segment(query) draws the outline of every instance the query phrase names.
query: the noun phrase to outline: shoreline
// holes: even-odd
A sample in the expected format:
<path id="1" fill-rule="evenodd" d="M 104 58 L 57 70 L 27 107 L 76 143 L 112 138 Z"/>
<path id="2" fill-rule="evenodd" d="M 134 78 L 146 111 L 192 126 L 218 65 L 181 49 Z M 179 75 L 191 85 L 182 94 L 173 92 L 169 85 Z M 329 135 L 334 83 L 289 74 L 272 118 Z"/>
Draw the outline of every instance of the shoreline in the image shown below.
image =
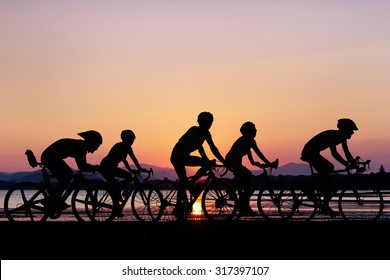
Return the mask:
<path id="1" fill-rule="evenodd" d="M 60 260 L 173 260 L 177 259 L 198 260 L 327 260 L 373 260 L 386 259 L 384 255 L 390 250 L 390 221 L 364 222 L 344 222 L 338 221 L 298 222 L 238 221 L 213 224 L 207 221 L 164 222 L 156 223 L 124 222 L 116 222 L 104 224 L 95 223 L 63 222 L 54 222 L 50 221 L 41 224 L 0 222 L 1 234 L 3 244 L 8 244 L 0 250 L 1 259 L 26 260 L 26 259 L 41 260 L 55 259 Z"/>

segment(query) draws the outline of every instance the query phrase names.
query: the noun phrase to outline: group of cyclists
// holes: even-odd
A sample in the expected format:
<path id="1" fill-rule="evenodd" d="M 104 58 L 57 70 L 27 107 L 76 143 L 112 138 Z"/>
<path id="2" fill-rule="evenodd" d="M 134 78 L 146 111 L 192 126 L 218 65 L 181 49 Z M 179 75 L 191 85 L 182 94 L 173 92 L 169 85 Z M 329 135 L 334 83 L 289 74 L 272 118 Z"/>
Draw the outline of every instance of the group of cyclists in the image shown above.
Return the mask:
<path id="1" fill-rule="evenodd" d="M 177 196 L 177 205 L 172 214 L 179 218 L 185 213 L 184 205 L 187 189 L 192 194 L 200 191 L 196 186 L 196 181 L 204 175 L 214 161 L 209 159 L 202 144 L 206 141 L 215 157 L 232 172 L 243 190 L 243 194 L 240 198 L 238 209 L 242 215 L 255 215 L 249 204 L 251 194 L 251 171 L 243 163 L 243 158 L 247 157 L 252 165 L 260 167 L 263 165 L 254 159 L 252 152 L 266 165 L 277 166 L 277 159 L 271 162 L 261 151 L 256 142 L 257 129 L 254 123 L 247 121 L 240 128 L 241 135 L 232 145 L 224 158 L 214 143 L 210 130 L 215 117 L 209 112 L 201 112 L 197 118 L 198 125 L 190 127 L 179 139 L 172 149 L 170 160 L 176 172 L 181 186 Z M 103 157 L 99 165 L 92 165 L 86 162 L 87 153 L 93 153 L 103 144 L 103 138 L 99 132 L 92 130 L 77 133 L 84 139 L 72 139 L 68 138 L 60 139 L 53 143 L 44 150 L 41 156 L 41 161 L 57 179 L 58 183 L 53 200 L 58 202 L 64 188 L 71 180 L 73 171 L 65 161 L 66 158 L 74 158 L 79 170 L 100 172 L 112 189 L 116 199 L 121 199 L 120 189 L 117 184 L 116 177 L 131 179 L 134 173 L 127 160 L 128 156 L 139 170 L 146 171 L 139 163 L 133 151 L 132 146 L 136 138 L 135 133 L 129 129 L 121 131 L 121 142 L 114 144 L 107 155 Z M 328 203 L 332 195 L 331 173 L 334 169 L 334 165 L 320 153 L 326 149 L 330 149 L 332 156 L 339 162 L 348 168 L 355 168 L 354 159 L 348 148 L 347 142 L 358 128 L 352 120 L 347 118 L 338 119 L 337 130 L 333 129 L 326 130 L 317 134 L 304 145 L 300 158 L 311 165 L 318 173 L 324 185 L 322 189 L 324 197 L 324 202 L 321 211 L 332 215 L 339 214 L 331 209 Z M 186 166 L 199 167 L 195 175 L 188 179 L 186 170 Z M 337 149 L 338 144 L 342 147 L 345 157 L 341 156 Z M 127 170 L 118 167 L 122 161 Z M 68 208 L 67 204 L 63 202 L 62 208 Z M 197 150 L 200 156 L 194 155 Z"/>

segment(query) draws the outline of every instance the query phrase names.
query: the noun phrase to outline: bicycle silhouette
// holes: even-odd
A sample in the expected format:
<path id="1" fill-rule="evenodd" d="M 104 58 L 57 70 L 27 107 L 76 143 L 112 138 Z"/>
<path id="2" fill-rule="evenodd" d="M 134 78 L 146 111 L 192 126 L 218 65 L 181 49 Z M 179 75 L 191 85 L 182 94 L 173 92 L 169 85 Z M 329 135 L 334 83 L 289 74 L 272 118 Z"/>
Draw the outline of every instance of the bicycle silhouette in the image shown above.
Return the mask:
<path id="1" fill-rule="evenodd" d="M 154 208 L 148 206 L 151 200 L 153 205 L 155 200 L 162 201 L 162 194 L 154 185 L 147 183 L 150 177 L 153 173 L 152 167 L 144 173 L 147 173 L 147 177 L 141 180 L 141 170 L 133 170 L 134 177 L 130 180 L 127 179 L 119 180 L 119 185 L 121 188 L 121 200 L 112 204 L 117 206 L 117 210 L 116 208 L 117 213 L 122 213 L 128 201 L 130 200 L 130 207 L 131 211 L 138 221 L 153 221 L 152 217 L 149 210 Z M 149 195 L 149 191 L 153 193 L 152 195 Z"/>
<path id="2" fill-rule="evenodd" d="M 232 184 L 227 183 L 225 179 L 220 177 L 225 175 L 228 171 L 225 166 L 216 164 L 214 159 L 214 164 L 208 169 L 201 179 L 196 182 L 195 187 L 196 193 L 191 193 L 187 190 L 186 194 L 185 209 L 183 219 L 186 220 L 191 216 L 195 202 L 201 197 L 200 201 L 202 210 L 205 217 L 210 221 L 230 220 L 236 215 L 239 194 Z M 161 200 L 156 199 L 152 202 L 150 198 L 150 212 L 154 221 L 165 220 L 182 220 L 174 216 L 174 210 L 177 205 L 177 198 L 178 188 L 181 187 L 180 182 L 166 179 L 156 183 L 155 186 L 164 196 Z M 150 197 L 158 197 L 152 192 L 150 192 Z M 189 176 L 188 179 L 189 180 L 194 176 Z"/>
<path id="3" fill-rule="evenodd" d="M 12 222 L 24 221 L 37 222 L 45 222 L 48 218 L 57 220 L 68 206 L 64 207 L 66 201 L 71 195 L 71 205 L 72 211 L 77 220 L 83 222 L 89 221 L 96 222 L 113 219 L 115 213 L 112 210 L 114 205 L 108 205 L 97 207 L 101 202 L 102 195 L 111 197 L 110 193 L 106 188 L 106 183 L 98 179 L 88 179 L 84 173 L 79 170 L 75 172 L 71 181 L 67 187 L 62 192 L 60 201 L 53 202 L 53 184 L 56 182 L 52 182 L 53 176 L 49 174 L 47 168 L 41 163 L 37 162 L 35 156 L 31 150 L 27 150 L 26 153 L 30 166 L 34 168 L 38 166 L 41 168 L 43 183 L 39 184 L 32 182 L 23 182 L 17 183 L 7 191 L 4 201 L 4 209 L 7 219 Z M 90 216 L 91 208 L 99 208 L 100 212 L 96 215 Z"/>
<path id="4" fill-rule="evenodd" d="M 284 187 L 284 183 L 271 177 L 272 173 L 272 170 L 278 168 L 279 161 L 277 160 L 274 162 L 270 164 L 272 165 L 262 164 L 261 169 L 262 167 L 263 172 L 258 175 L 254 177 L 253 184 L 259 191 L 256 198 L 255 196 L 254 198 L 256 201 L 258 209 L 261 215 L 265 220 L 269 220 L 280 219 L 280 207 L 284 206 L 280 205 L 279 192 L 283 187 L 286 193 L 288 189 Z M 251 200 L 253 199 L 252 195 Z"/>
<path id="5" fill-rule="evenodd" d="M 238 213 L 235 218 L 240 219 L 248 216 L 252 217 L 262 217 L 267 220 L 272 220 L 280 217 L 279 210 L 279 191 L 282 187 L 282 182 L 276 180 L 271 177 L 272 173 L 272 170 L 277 168 L 279 164 L 278 159 L 270 164 L 262 164 L 259 168 L 263 171 L 257 175 L 252 175 L 251 180 L 251 190 L 249 191 L 251 195 L 249 199 L 249 204 L 252 209 L 257 208 L 261 215 L 248 215 L 240 213 L 240 211 L 238 208 Z M 244 190 L 243 189 L 238 178 L 234 177 L 231 179 L 228 178 L 224 179 L 226 183 L 231 185 L 240 198 Z"/>
<path id="6" fill-rule="evenodd" d="M 368 185 L 359 186 L 358 182 L 362 179 L 359 175 L 369 170 L 370 160 L 362 161 L 359 157 L 355 157 L 356 168 L 352 169 L 348 168 L 332 171 L 333 175 L 340 173 L 346 173 L 346 179 L 339 182 L 335 182 L 337 189 L 333 194 L 329 204 L 331 208 L 338 208 L 341 218 L 345 221 L 369 221 L 378 220 L 383 211 L 384 203 L 382 194 L 376 185 L 370 182 L 364 182 Z M 322 215 L 321 208 L 323 201 L 323 196 L 318 187 L 318 177 L 310 164 L 311 172 L 310 180 L 299 192 L 297 196 L 291 189 L 282 189 L 280 193 L 280 205 L 283 205 L 283 209 L 280 207 L 280 213 L 282 218 L 287 220 L 292 219 L 301 219 L 307 221 L 312 220 L 316 214 Z M 329 216 L 326 212 L 324 216 Z M 330 215 L 333 218 L 335 217 Z"/>

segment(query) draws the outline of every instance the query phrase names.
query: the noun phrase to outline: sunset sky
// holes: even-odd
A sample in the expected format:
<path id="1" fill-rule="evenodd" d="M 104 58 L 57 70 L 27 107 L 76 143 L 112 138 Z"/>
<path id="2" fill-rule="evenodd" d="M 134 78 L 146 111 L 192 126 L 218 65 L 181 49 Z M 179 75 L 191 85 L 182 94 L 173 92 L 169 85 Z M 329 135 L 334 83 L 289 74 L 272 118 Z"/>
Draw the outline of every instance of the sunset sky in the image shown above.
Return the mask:
<path id="1" fill-rule="evenodd" d="M 260 148 L 269 160 L 279 159 L 281 165 L 291 162 L 300 163 L 300 152 L 306 141 L 322 130 L 336 128 L 337 119 L 347 117 L 355 121 L 359 129 L 349 141 L 352 154 L 372 161 L 371 169 L 376 172 L 381 164 L 390 172 L 390 1 L 337 0 L 309 1 L 267 1 L 263 0 L 221 1 L 214 0 L 114 1 L 27 1 L 0 1 L 0 117 L 0 172 L 30 171 L 24 151 L 31 148 L 38 157 L 47 146 L 59 138 L 79 138 L 76 133 L 91 129 L 99 130 L 105 141 L 98 151 L 87 156 L 90 162 L 97 163 L 120 138 L 121 129 L 132 129 L 137 136 L 133 148 L 140 162 L 171 168 L 169 159 L 172 148 L 182 134 L 191 126 L 196 124 L 197 115 L 203 111 L 210 111 L 215 117 L 211 132 L 218 148 L 224 156 L 240 134 L 239 127 L 246 121 L 253 121 L 259 130 L 256 139 Z"/>

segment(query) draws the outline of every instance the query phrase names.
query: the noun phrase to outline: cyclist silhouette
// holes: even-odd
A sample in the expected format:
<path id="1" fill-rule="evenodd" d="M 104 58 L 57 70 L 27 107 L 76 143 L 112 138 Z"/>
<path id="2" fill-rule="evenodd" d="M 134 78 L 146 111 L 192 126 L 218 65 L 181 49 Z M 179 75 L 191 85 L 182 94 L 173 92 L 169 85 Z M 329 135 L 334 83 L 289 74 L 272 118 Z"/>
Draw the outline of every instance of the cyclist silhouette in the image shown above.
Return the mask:
<path id="1" fill-rule="evenodd" d="M 221 162 L 224 163 L 225 161 L 212 139 L 212 136 L 209 130 L 211 127 L 214 119 L 212 114 L 209 112 L 201 112 L 198 116 L 197 121 L 199 125 L 197 126 L 192 126 L 178 141 L 173 148 L 170 160 L 178 176 L 181 186 L 178 191 L 177 198 L 177 205 L 172 213 L 178 218 L 182 217 L 184 209 L 184 203 L 187 199 L 186 194 L 186 189 L 189 189 L 192 194 L 199 191 L 194 186 L 195 182 L 204 175 L 213 161 L 210 161 L 205 152 L 203 145 L 204 141 L 206 141 L 215 157 Z M 200 167 L 189 183 L 187 176 L 186 166 L 200 166 Z M 201 157 L 190 154 L 197 150 L 199 153 Z"/>
<path id="2" fill-rule="evenodd" d="M 134 173 L 127 160 L 127 155 L 131 158 L 138 170 L 145 172 L 147 172 L 147 170 L 141 167 L 133 151 L 132 146 L 136 137 L 132 130 L 126 129 L 121 132 L 120 136 L 122 141 L 117 143 L 113 145 L 108 154 L 101 160 L 100 167 L 100 171 L 103 176 L 113 189 L 113 196 L 119 201 L 121 198 L 121 190 L 117 183 L 115 177 L 125 178 L 127 180 L 132 180 L 133 178 L 132 173 Z M 125 170 L 117 166 L 122 162 L 128 171 Z M 117 213 L 117 217 L 123 217 L 123 213 Z"/>
<path id="3" fill-rule="evenodd" d="M 48 146 L 41 155 L 41 163 L 46 166 L 57 179 L 58 183 L 53 192 L 53 195 L 51 203 L 59 203 L 61 195 L 66 185 L 68 185 L 71 180 L 73 175 L 73 171 L 65 161 L 65 159 L 69 157 L 74 158 L 78 168 L 81 171 L 94 172 L 98 170 L 100 166 L 87 163 L 86 157 L 87 153 L 94 153 L 99 148 L 103 141 L 101 134 L 99 132 L 93 130 L 77 133 L 85 140 L 65 138 L 60 139 Z M 66 208 L 70 206 L 63 202 L 62 208 Z"/>
<path id="4" fill-rule="evenodd" d="M 262 167 L 261 163 L 254 160 L 251 150 L 255 152 L 258 157 L 268 165 L 272 164 L 264 155 L 260 150 L 256 142 L 255 137 L 257 133 L 256 127 L 252 122 L 248 121 L 243 124 L 240 129 L 242 136 L 237 139 L 233 144 L 231 148 L 225 156 L 226 164 L 229 170 L 232 171 L 235 176 L 243 187 L 243 193 L 239 205 L 240 213 L 244 215 L 258 215 L 250 208 L 250 198 L 254 191 L 251 187 L 251 182 L 252 172 L 241 163 L 244 156 L 247 156 L 251 164 L 255 166 Z M 272 163 L 276 166 L 277 160 Z"/>
<path id="5" fill-rule="evenodd" d="M 301 154 L 301 159 L 304 161 L 309 163 L 318 173 L 321 184 L 319 190 L 323 193 L 324 197 L 323 205 L 321 211 L 334 216 L 340 214 L 336 211 L 332 210 L 329 206 L 329 201 L 333 193 L 336 191 L 331 182 L 331 174 L 334 169 L 334 165 L 319 153 L 329 148 L 332 156 L 339 162 L 348 168 L 355 168 L 356 164 L 353 157 L 348 148 L 347 142 L 358 128 L 352 120 L 347 118 L 343 118 L 338 120 L 337 126 L 338 130 L 327 130 L 320 133 L 313 137 L 305 144 Z M 336 148 L 340 143 L 346 158 L 346 160 L 342 157 Z"/>

